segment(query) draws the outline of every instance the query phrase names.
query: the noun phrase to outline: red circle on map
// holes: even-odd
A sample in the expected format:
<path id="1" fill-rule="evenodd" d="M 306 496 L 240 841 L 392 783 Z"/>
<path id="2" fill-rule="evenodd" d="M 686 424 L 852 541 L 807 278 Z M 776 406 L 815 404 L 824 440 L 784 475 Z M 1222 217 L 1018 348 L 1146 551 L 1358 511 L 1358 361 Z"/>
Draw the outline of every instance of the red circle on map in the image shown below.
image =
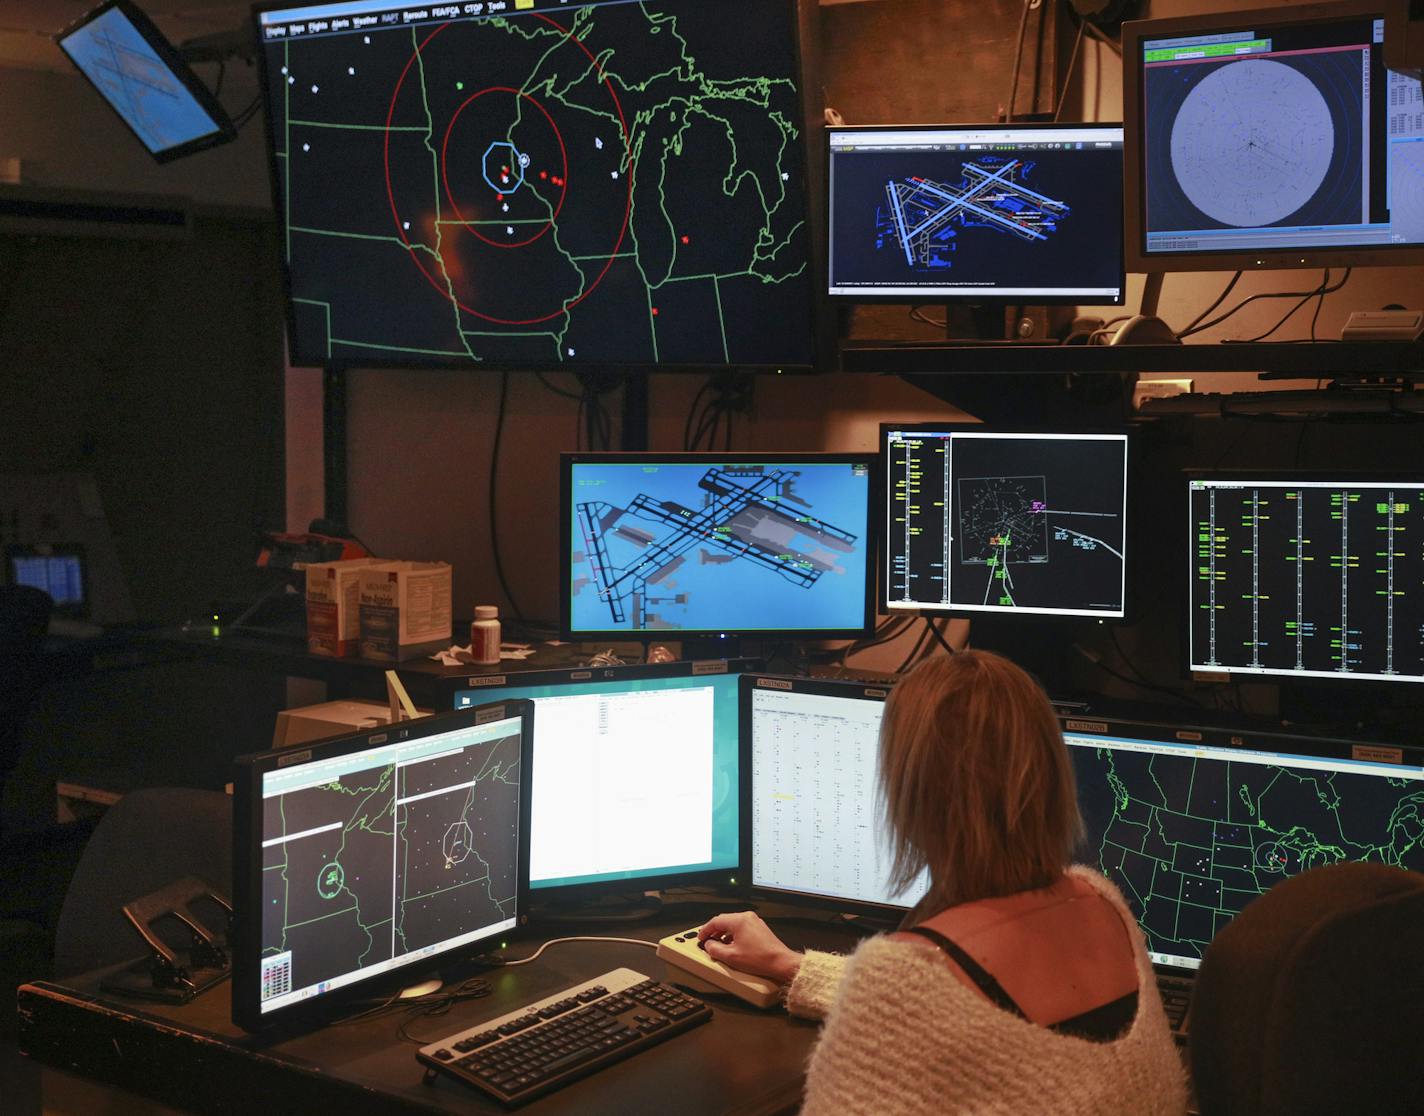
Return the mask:
<path id="1" fill-rule="evenodd" d="M 496 324 L 529 325 L 541 323 L 562 315 L 589 296 L 606 276 L 626 236 L 631 215 L 633 158 L 626 119 L 617 94 L 598 60 L 579 39 L 548 17 L 538 13 L 530 14 L 555 28 L 582 51 L 596 71 L 613 104 L 620 126 L 626 159 L 621 168 L 627 181 L 625 207 L 618 234 L 602 268 L 585 290 L 566 304 L 546 314 L 522 319 L 500 318 L 474 309 L 455 297 L 457 306 L 471 315 Z M 399 76 L 390 101 L 383 139 L 383 159 L 387 194 L 398 237 L 407 248 L 411 248 L 394 198 L 390 164 L 390 138 L 397 100 L 412 66 L 431 42 L 449 26 L 448 22 L 437 27 L 418 45 Z M 410 257 L 426 280 L 446 298 L 453 296 L 443 277 L 430 272 L 418 254 L 412 251 Z"/>
<path id="2" fill-rule="evenodd" d="M 452 116 L 441 145 L 440 168 L 442 186 L 449 202 L 464 229 L 485 243 L 500 249 L 518 248 L 534 242 L 552 227 L 563 205 L 567 190 L 566 185 L 562 188 L 551 218 L 537 232 L 523 240 L 502 242 L 484 236 L 462 214 L 450 188 L 447 175 L 447 153 L 452 132 L 461 113 L 474 101 L 490 93 L 509 93 L 527 100 L 544 116 L 553 132 L 559 147 L 565 179 L 568 171 L 567 153 L 562 135 L 551 116 L 538 100 L 523 92 L 508 86 L 491 86 L 474 94 L 459 106 Z M 498 193 L 497 200 L 503 201 L 506 195 Z"/>

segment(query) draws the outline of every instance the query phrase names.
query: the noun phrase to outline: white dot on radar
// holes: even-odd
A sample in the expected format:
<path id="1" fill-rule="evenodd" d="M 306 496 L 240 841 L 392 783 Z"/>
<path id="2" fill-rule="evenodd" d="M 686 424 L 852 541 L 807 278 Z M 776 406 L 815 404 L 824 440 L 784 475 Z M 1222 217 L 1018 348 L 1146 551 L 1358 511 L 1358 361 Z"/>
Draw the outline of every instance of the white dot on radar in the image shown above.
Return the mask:
<path id="1" fill-rule="evenodd" d="M 596 149 L 601 150 L 603 147 L 603 141 L 599 138 L 595 137 L 595 143 Z"/>
<path id="2" fill-rule="evenodd" d="M 303 143 L 303 152 L 310 152 L 310 143 Z"/>
<path id="3" fill-rule="evenodd" d="M 289 84 L 294 84 L 295 80 L 294 76 L 289 76 L 287 80 Z"/>
<path id="4" fill-rule="evenodd" d="M 403 228 L 408 231 L 410 227 L 410 221 L 403 221 Z"/>
<path id="5" fill-rule="evenodd" d="M 506 231 L 508 235 L 513 235 L 514 230 L 513 230 L 512 226 L 507 226 Z"/>
<path id="6" fill-rule="evenodd" d="M 616 170 L 611 173 L 611 178 L 616 179 L 620 176 Z"/>
<path id="7" fill-rule="evenodd" d="M 573 348 L 569 348 L 567 351 L 568 356 L 572 357 L 575 356 L 575 351 Z"/>
<path id="8" fill-rule="evenodd" d="M 508 212 L 509 208 L 508 204 L 507 203 L 502 206 L 502 210 L 505 212 Z"/>
<path id="9" fill-rule="evenodd" d="M 784 171 L 781 175 L 781 180 L 785 181 L 789 180 L 789 173 Z"/>
<path id="10" fill-rule="evenodd" d="M 354 67 L 348 67 L 348 75 L 354 75 L 355 71 Z"/>
<path id="11" fill-rule="evenodd" d="M 362 41 L 366 44 L 369 44 L 371 40 L 370 40 L 369 36 L 364 36 Z"/>
<path id="12" fill-rule="evenodd" d="M 283 66 L 280 71 L 281 74 L 286 75 L 288 72 L 288 68 L 285 66 Z"/>
<path id="13" fill-rule="evenodd" d="M 319 92 L 319 86 L 313 85 L 311 88 L 311 93 L 315 94 Z"/>

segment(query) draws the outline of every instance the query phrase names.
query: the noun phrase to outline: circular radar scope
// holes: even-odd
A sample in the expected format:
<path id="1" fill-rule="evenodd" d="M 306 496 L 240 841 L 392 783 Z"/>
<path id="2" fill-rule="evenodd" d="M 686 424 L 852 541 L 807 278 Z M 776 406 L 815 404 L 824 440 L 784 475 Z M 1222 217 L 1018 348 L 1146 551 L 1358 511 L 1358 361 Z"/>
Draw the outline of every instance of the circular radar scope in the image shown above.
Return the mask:
<path id="1" fill-rule="evenodd" d="M 1217 221 L 1234 227 L 1261 227 L 1276 224 L 1306 204 L 1323 182 L 1335 150 L 1330 108 L 1313 82 L 1291 66 L 1265 58 L 1229 63 L 1204 78 L 1187 95 L 1171 128 L 1171 156 L 1173 171 L 1184 193 L 1200 211 Z"/>

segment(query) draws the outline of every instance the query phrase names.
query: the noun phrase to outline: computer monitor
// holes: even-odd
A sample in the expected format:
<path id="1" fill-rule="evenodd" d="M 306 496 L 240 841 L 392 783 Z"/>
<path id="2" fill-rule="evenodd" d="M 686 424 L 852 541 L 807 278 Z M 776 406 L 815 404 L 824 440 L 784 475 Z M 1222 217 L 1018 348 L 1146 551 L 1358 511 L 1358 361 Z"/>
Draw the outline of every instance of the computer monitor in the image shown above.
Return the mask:
<path id="1" fill-rule="evenodd" d="M 53 610 L 56 615 L 81 618 L 88 616 L 89 606 L 87 587 L 88 581 L 84 547 L 78 543 L 37 545 L 7 544 L 4 549 L 7 579 L 10 585 L 25 585 L 45 591 L 53 600 Z"/>
<path id="2" fill-rule="evenodd" d="M 884 609 L 1121 619 L 1127 612 L 1129 435 L 1124 432 L 1061 432 L 1014 430 L 969 424 L 881 425 L 882 465 L 886 495 L 881 583 Z"/>
<path id="3" fill-rule="evenodd" d="M 522 886 L 528 875 L 528 784 L 532 706 L 502 699 L 496 703 L 238 759 L 234 790 L 232 1006 L 234 1022 L 249 1030 L 304 1017 L 390 971 L 423 964 L 516 930 L 528 916 Z"/>
<path id="4" fill-rule="evenodd" d="M 748 674 L 741 679 L 741 730 L 750 747 L 749 809 L 744 810 L 744 822 L 751 853 L 751 886 L 758 895 L 849 912 L 890 912 L 914 905 L 929 888 L 924 876 L 898 895 L 889 884 L 890 857 L 888 835 L 878 811 L 877 766 L 880 726 L 888 687 L 851 682 Z"/>
<path id="5" fill-rule="evenodd" d="M 237 130 L 227 113 L 143 11 L 128 0 L 107 0 L 57 34 L 56 43 L 160 164 L 235 139 Z"/>
<path id="6" fill-rule="evenodd" d="M 277 211 L 283 223 L 282 259 L 290 302 L 290 357 L 295 364 L 519 368 L 806 369 L 815 365 L 806 138 L 797 0 L 523 0 L 430 6 L 353 0 L 336 3 L 261 4 L 256 12 Z"/>
<path id="7" fill-rule="evenodd" d="M 1128 270 L 1149 272 L 1424 263 L 1424 194 L 1415 187 L 1424 164 L 1424 125 L 1418 79 L 1385 70 L 1383 56 L 1387 0 L 1348 0 L 1242 12 L 1232 11 L 1123 24 L 1126 252 Z"/>
<path id="8" fill-rule="evenodd" d="M 890 126 L 828 128 L 828 292 L 832 297 L 856 300 L 1121 304 L 1124 290 L 1121 220 L 1122 127 L 1118 124 L 997 124 L 926 127 Z"/>
<path id="9" fill-rule="evenodd" d="M 729 884 L 744 876 L 739 816 L 739 787 L 743 767 L 737 717 L 737 674 L 758 664 L 737 659 L 705 662 L 527 672 L 457 679 L 452 701 L 457 709 L 498 698 L 533 700 L 536 710 L 531 776 L 529 883 L 533 897 L 547 901 L 622 894 L 689 884 Z"/>
<path id="10" fill-rule="evenodd" d="M 563 550 L 561 625 L 567 638 L 644 637 L 720 637 L 854 638 L 866 634 L 874 623 L 872 525 L 874 454 L 564 454 L 561 462 Z"/>
<path id="11" fill-rule="evenodd" d="M 1196 969 L 1213 937 L 1249 903 L 1278 882 L 1313 868 L 1346 861 L 1369 861 L 1424 871 L 1424 846 L 1419 841 L 1419 810 L 1424 798 L 1424 755 L 1392 746 L 1282 735 L 1167 726 L 1072 717 L 1063 719 L 1064 737 L 1073 761 L 1085 831 L 1079 858 L 1118 885 L 1140 923 L 1153 962 L 1175 969 Z"/>
<path id="12" fill-rule="evenodd" d="M 1188 477 L 1187 568 L 1189 615 L 1186 625 L 1189 669 L 1193 672 L 1381 682 L 1424 683 L 1424 477 L 1402 475 L 1366 477 L 1236 473 Z"/>

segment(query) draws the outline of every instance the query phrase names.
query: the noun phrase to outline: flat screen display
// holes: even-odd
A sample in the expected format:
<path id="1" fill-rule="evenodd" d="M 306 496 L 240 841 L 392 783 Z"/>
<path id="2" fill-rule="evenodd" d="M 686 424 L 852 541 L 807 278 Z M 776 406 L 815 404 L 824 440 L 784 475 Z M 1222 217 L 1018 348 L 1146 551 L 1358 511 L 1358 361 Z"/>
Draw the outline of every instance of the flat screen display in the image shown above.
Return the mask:
<path id="1" fill-rule="evenodd" d="M 854 683 L 746 675 L 742 682 L 743 733 L 750 738 L 750 823 L 753 889 L 843 910 L 871 907 L 910 907 L 929 889 L 924 875 L 903 892 L 895 892 L 888 881 L 891 862 L 889 839 L 877 809 L 876 785 L 880 725 L 888 688 Z"/>
<path id="2" fill-rule="evenodd" d="M 601 635 L 855 636 L 871 626 L 873 455 L 680 455 L 564 455 L 564 628 L 574 638 Z"/>
<path id="3" fill-rule="evenodd" d="M 115 0 L 93 10 L 57 36 L 58 45 L 156 159 L 164 161 L 235 138 L 236 131 L 226 113 L 142 11 L 124 0 Z"/>
<path id="4" fill-rule="evenodd" d="M 50 596 L 56 613 L 67 616 L 87 615 L 86 572 L 84 551 L 76 544 L 36 547 L 13 544 L 4 548 L 9 584 L 24 585 L 44 591 Z"/>
<path id="5" fill-rule="evenodd" d="M 1078 857 L 1117 884 L 1138 919 L 1154 963 L 1184 969 L 1196 969 L 1213 937 L 1251 902 L 1279 882 L 1313 868 L 1341 862 L 1365 861 L 1424 870 L 1424 847 L 1418 842 L 1417 819 L 1424 800 L 1424 756 L 1397 748 L 1351 742 L 1067 719 L 1063 731 L 1074 766 L 1085 833 Z"/>
<path id="6" fill-rule="evenodd" d="M 1424 163 L 1424 126 L 1418 79 L 1384 68 L 1385 5 L 1359 2 L 1224 13 L 1126 25 L 1124 47 L 1128 79 L 1129 265 L 1154 270 L 1418 263 L 1424 256 L 1424 195 L 1414 187 Z"/>
<path id="7" fill-rule="evenodd" d="M 1189 478 L 1187 580 L 1189 589 L 1188 650 L 1191 671 L 1376 682 L 1424 682 L 1424 478 L 1348 478 L 1231 475 Z"/>
<path id="8" fill-rule="evenodd" d="M 503 703 L 397 725 L 375 732 L 240 760 L 236 794 L 234 1019 L 249 1030 L 290 1015 L 315 998 L 513 930 L 519 922 L 525 801 L 520 786 L 527 778 L 527 704 Z"/>
<path id="9" fill-rule="evenodd" d="M 858 300 L 1067 301 L 1114 304 L 1124 300 L 1121 218 L 1122 128 L 1116 124 L 1077 124 L 1069 126 L 837 127 L 828 130 L 828 294 Z"/>
<path id="10" fill-rule="evenodd" d="M 309 5 L 265 5 L 256 13 L 290 306 L 292 358 L 296 363 L 481 367 L 810 367 L 814 358 L 803 102 L 795 0 L 509 0 L 436 6 L 357 1 Z"/>
<path id="11" fill-rule="evenodd" d="M 737 670 L 744 664 L 734 661 L 539 673 L 531 677 L 505 676 L 496 693 L 501 700 L 532 699 L 536 708 L 531 786 L 530 887 L 534 892 L 558 889 L 641 890 L 702 879 L 723 881 L 736 875 L 741 864 L 739 825 L 740 750 L 737 725 Z M 458 710 L 493 698 L 489 685 L 456 689 L 453 702 Z"/>
<path id="12" fill-rule="evenodd" d="M 1029 614 L 1118 618 L 1125 616 L 1128 554 L 1128 435 L 1124 433 L 1062 433 L 947 426 L 882 427 L 882 460 L 886 489 L 882 578 L 886 609 Z"/>

